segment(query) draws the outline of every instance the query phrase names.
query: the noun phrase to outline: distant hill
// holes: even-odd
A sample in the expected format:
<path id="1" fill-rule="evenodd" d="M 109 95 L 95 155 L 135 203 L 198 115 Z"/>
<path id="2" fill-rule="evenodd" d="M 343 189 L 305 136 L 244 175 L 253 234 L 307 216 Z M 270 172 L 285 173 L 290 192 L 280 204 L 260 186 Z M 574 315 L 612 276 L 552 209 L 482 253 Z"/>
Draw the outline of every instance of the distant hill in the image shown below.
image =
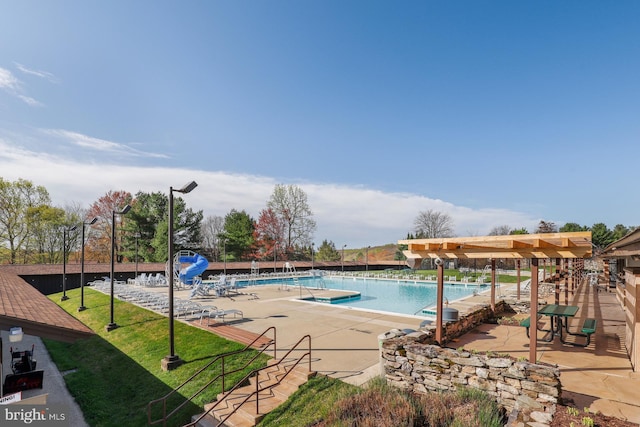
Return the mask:
<path id="1" fill-rule="evenodd" d="M 368 249 L 368 253 L 369 261 L 390 261 L 394 260 L 398 245 L 391 243 L 381 246 L 373 246 Z M 344 253 L 345 261 L 352 261 L 365 260 L 367 252 L 367 248 L 351 249 L 346 248 Z"/>

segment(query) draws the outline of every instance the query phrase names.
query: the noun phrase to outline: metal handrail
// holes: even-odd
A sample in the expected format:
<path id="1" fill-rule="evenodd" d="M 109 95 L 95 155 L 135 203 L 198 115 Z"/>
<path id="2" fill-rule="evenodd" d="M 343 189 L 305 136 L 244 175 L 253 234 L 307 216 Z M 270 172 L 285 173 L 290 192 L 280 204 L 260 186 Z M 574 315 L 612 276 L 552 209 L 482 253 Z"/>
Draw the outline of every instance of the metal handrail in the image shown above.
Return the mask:
<path id="1" fill-rule="evenodd" d="M 162 422 L 162 426 L 166 426 L 167 420 L 214 383 L 221 378 L 222 384 L 222 390 L 224 393 L 225 385 L 225 376 L 244 370 L 248 366 L 253 362 L 261 355 L 267 351 L 269 347 L 273 346 L 273 354 L 274 360 L 277 356 L 276 333 L 276 328 L 272 326 L 267 329 L 250 343 L 242 349 L 219 355 L 197 371 L 180 385 L 161 398 L 150 401 L 147 406 L 148 418 L 148 425 L 154 425 Z M 222 372 L 209 381 L 182 403 L 172 410 L 171 412 L 167 413 L 167 400 L 185 386 L 218 361 L 222 363 Z M 248 361 L 241 367 L 225 373 L 225 358 L 247 352 L 257 342 L 266 335 L 269 331 L 273 331 L 273 338 Z M 153 407 L 162 401 L 162 418 L 151 421 Z"/>
<path id="2" fill-rule="evenodd" d="M 311 297 L 315 299 L 315 296 L 307 286 L 303 286 L 299 281 L 296 282 L 298 282 L 297 284 L 299 288 L 299 298 L 302 299 L 302 288 L 304 288 L 311 296 Z"/>
<path id="3" fill-rule="evenodd" d="M 195 420 L 181 427 L 194 427 L 205 417 L 209 414 L 230 395 L 248 381 L 252 376 L 256 375 L 256 390 L 249 394 L 239 403 L 235 404 L 233 410 L 217 423 L 222 425 L 245 403 L 252 397 L 256 395 L 256 413 L 259 414 L 259 404 L 260 398 L 259 393 L 273 388 L 281 383 L 295 367 L 297 367 L 304 358 L 308 356 L 308 371 L 311 372 L 311 339 L 310 335 L 305 335 L 296 343 L 292 347 L 277 363 L 269 366 L 254 370 L 241 380 L 233 387 L 229 390 L 212 406 Z M 275 383 L 262 388 L 259 387 L 258 375 L 261 371 L 278 366 L 283 363 L 286 359 L 305 339 L 308 341 L 308 348 L 307 352 L 303 354 L 292 364 L 285 365 L 285 374 Z M 291 366 L 289 370 L 286 369 L 287 366 Z"/>

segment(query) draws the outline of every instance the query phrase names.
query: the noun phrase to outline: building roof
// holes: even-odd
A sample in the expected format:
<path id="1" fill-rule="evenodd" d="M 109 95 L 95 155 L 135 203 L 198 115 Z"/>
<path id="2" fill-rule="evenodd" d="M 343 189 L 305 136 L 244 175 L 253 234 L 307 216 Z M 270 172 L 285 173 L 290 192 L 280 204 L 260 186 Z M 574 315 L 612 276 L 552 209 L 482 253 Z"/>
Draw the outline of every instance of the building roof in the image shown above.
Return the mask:
<path id="1" fill-rule="evenodd" d="M 23 333 L 65 342 L 71 342 L 94 335 L 93 331 L 81 322 L 66 312 L 56 304 L 29 284 L 13 273 L 5 271 L 0 271 L 0 329 L 7 330 L 12 327 L 22 327 Z"/>
<path id="2" fill-rule="evenodd" d="M 631 257 L 635 259 L 640 259 L 640 228 L 637 229 L 629 233 L 620 239 L 608 245 L 601 254 L 601 256 L 606 258 L 611 257 Z"/>

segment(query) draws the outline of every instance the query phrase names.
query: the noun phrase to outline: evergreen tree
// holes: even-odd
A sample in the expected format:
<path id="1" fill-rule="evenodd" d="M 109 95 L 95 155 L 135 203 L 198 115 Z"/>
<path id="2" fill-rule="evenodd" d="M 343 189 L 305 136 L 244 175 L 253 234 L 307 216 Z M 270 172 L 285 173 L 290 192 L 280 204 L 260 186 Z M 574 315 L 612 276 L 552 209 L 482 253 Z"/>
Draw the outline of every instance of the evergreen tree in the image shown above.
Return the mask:
<path id="1" fill-rule="evenodd" d="M 247 259 L 251 251 L 254 240 L 254 221 L 244 210 L 239 212 L 233 208 L 225 217 L 224 226 L 224 231 L 221 237 L 226 240 L 226 255 L 236 261 Z"/>
<path id="2" fill-rule="evenodd" d="M 328 241 L 325 239 L 320 246 L 317 251 L 315 259 L 319 261 L 338 261 L 342 258 L 340 252 L 336 249 L 335 245 L 332 241 Z"/>

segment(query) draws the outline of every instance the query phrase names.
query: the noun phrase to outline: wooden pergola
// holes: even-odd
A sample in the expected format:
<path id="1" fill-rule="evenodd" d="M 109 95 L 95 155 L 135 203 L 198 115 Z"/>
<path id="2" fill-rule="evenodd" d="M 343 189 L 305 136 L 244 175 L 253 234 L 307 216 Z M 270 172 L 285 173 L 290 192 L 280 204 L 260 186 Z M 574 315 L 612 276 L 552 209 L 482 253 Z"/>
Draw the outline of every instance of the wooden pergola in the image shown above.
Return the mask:
<path id="1" fill-rule="evenodd" d="M 531 259 L 531 317 L 533 326 L 537 317 L 538 285 L 538 260 L 543 259 L 555 259 L 558 266 L 561 259 L 580 259 L 592 257 L 591 232 L 567 232 L 565 233 L 550 233 L 492 236 L 419 239 L 399 240 L 397 244 L 409 247 L 404 252 L 409 267 L 418 268 L 422 260 L 428 258 L 436 260 L 437 272 L 436 340 L 442 344 L 443 295 L 444 289 L 444 263 L 437 260 L 460 259 L 491 259 L 492 274 L 491 289 L 491 308 L 495 311 L 495 259 Z M 530 361 L 535 363 L 537 348 L 537 329 L 533 327 L 530 336 Z M 573 271 L 573 281 L 581 280 Z"/>

